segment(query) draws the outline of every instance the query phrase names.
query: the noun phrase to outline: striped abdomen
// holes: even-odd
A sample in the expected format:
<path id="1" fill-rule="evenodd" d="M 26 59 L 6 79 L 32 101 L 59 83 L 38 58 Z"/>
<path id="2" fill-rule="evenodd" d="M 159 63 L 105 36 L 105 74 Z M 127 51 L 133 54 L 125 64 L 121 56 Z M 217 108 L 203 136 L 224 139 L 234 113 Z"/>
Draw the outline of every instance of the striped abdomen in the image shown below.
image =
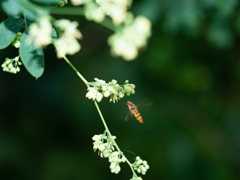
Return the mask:
<path id="1" fill-rule="evenodd" d="M 143 123 L 143 119 L 138 110 L 136 109 L 135 109 L 131 111 L 132 113 L 135 117 L 140 123 Z"/>

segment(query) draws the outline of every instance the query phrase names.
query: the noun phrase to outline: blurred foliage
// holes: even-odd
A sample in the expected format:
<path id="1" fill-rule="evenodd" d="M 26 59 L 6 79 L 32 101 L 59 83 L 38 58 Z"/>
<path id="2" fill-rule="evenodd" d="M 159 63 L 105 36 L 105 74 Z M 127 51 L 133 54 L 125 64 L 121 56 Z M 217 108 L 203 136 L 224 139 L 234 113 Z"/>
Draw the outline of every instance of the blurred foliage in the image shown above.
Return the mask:
<path id="1" fill-rule="evenodd" d="M 235 180 L 240 179 L 239 167 L 240 162 L 240 60 L 239 48 L 240 20 L 239 2 L 235 0 L 140 0 L 134 2 L 132 10 L 136 14 L 145 14 L 153 23 L 153 33 L 147 48 L 143 50 L 137 60 L 128 63 L 119 58 L 114 58 L 109 55 L 109 48 L 107 44 L 107 37 L 112 33 L 100 25 L 90 22 L 78 17 L 70 17 L 80 22 L 80 28 L 85 39 L 81 40 L 82 50 L 77 54 L 70 57 L 71 61 L 84 76 L 87 80 L 92 81 L 95 77 L 108 81 L 115 79 L 122 84 L 127 78 L 136 85 L 136 94 L 115 104 L 109 103 L 106 99 L 100 103 L 100 107 L 113 135 L 117 136 L 117 142 L 127 156 L 133 161 L 135 154 L 148 161 L 150 169 L 143 179 L 195 180 Z M 110 174 L 109 165 L 106 159 L 102 159 L 92 151 L 92 136 L 103 132 L 103 126 L 93 103 L 85 98 L 86 87 L 65 62 L 57 59 L 53 47 L 45 48 L 46 70 L 42 77 L 36 80 L 29 75 L 26 70 L 21 69 L 21 73 L 14 75 L 0 71 L 0 179 L 12 179 L 67 180 L 90 179 L 131 179 L 131 173 L 126 164 L 118 175 Z M 148 99 L 154 104 L 149 108 L 138 108 L 144 119 L 143 125 L 137 122 L 125 122 L 124 117 L 127 113 L 126 101 L 130 100 L 137 104 L 144 99 Z M 0 51 L 0 58 L 4 61 L 5 57 L 12 57 L 17 55 L 17 49 L 10 47 L 4 51 Z M 7 16 L 1 11 L 0 17 L 3 19 Z"/>

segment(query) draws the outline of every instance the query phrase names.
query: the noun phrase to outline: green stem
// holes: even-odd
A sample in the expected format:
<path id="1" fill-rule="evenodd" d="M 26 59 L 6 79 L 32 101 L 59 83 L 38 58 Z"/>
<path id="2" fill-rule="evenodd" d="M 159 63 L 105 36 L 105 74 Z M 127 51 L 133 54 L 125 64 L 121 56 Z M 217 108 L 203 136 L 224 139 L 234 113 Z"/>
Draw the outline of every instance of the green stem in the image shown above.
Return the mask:
<path id="1" fill-rule="evenodd" d="M 57 14 L 64 15 L 62 14 L 69 15 L 84 15 L 84 9 L 81 7 L 64 7 L 60 8 L 54 8 L 50 9 L 50 13 L 53 14 Z"/>
<path id="2" fill-rule="evenodd" d="M 78 71 L 66 57 L 66 56 L 63 55 L 64 60 L 65 60 L 76 73 L 80 78 L 86 85 L 89 89 L 89 83 L 88 82 Z M 56 48 L 57 50 L 57 47 Z"/>
<path id="3" fill-rule="evenodd" d="M 104 119 L 100 109 L 95 99 L 94 102 L 94 103 L 100 116 L 105 128 L 107 132 L 110 137 L 111 141 L 115 143 L 114 144 L 119 152 L 122 153 L 122 152 L 118 146 L 116 142 L 113 138 L 111 132 L 110 132 L 106 123 Z M 125 156 L 126 161 L 129 165 L 133 173 L 136 175 L 136 174 L 131 164 Z"/>
<path id="4" fill-rule="evenodd" d="M 111 19 L 107 18 L 106 18 L 101 22 L 100 23 L 100 24 L 113 31 L 115 31 L 115 26 L 113 24 Z"/>

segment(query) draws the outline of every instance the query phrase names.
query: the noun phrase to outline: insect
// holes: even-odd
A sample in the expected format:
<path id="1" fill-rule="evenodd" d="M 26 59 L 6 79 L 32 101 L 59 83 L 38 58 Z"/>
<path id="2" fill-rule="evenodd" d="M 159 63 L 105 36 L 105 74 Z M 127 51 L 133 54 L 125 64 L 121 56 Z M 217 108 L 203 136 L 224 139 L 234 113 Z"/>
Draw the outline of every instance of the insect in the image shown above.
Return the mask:
<path id="1" fill-rule="evenodd" d="M 143 123 L 143 119 L 138 110 L 137 111 L 137 107 L 142 106 L 140 105 L 137 106 L 132 103 L 133 102 L 127 101 L 127 106 L 129 109 L 129 113 L 126 117 L 125 120 L 127 120 L 129 116 L 130 112 L 132 116 L 133 114 L 137 120 L 141 123 Z M 151 104 L 147 104 L 145 105 L 149 105 Z"/>

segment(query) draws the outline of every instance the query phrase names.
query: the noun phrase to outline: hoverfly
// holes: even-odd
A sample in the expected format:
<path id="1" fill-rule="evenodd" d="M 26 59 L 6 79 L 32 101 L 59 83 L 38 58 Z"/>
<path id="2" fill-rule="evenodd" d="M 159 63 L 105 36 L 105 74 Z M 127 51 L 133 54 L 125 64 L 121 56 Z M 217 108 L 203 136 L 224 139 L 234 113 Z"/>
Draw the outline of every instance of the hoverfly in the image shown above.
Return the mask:
<path id="1" fill-rule="evenodd" d="M 137 106 L 131 102 L 129 101 L 127 101 L 127 106 L 129 109 L 129 113 L 126 117 L 125 120 L 127 120 L 130 114 L 135 116 L 136 119 L 141 123 L 143 123 L 143 119 L 138 110 L 137 111 L 137 107 L 142 106 L 144 105 L 138 105 Z M 153 104 L 151 103 L 149 104 L 144 104 L 147 105 Z"/>

